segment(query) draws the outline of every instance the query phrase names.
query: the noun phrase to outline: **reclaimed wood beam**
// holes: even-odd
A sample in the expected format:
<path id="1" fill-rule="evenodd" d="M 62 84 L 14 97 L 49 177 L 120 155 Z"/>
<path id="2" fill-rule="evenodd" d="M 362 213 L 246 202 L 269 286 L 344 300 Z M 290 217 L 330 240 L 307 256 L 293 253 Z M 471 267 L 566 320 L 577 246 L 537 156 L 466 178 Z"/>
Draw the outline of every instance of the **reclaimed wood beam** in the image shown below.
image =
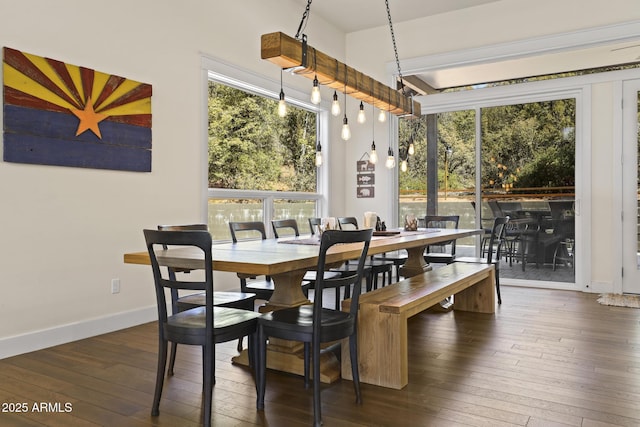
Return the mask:
<path id="1" fill-rule="evenodd" d="M 321 85 L 327 86 L 374 106 L 379 109 L 401 116 L 412 115 L 419 118 L 421 114 L 420 104 L 402 93 L 366 75 L 328 55 L 308 45 L 306 55 L 306 67 L 302 67 L 303 59 L 303 49 L 302 42 L 281 32 L 275 32 L 261 35 L 261 58 L 269 61 L 284 69 L 291 69 L 294 73 L 313 80 L 316 75 Z"/>

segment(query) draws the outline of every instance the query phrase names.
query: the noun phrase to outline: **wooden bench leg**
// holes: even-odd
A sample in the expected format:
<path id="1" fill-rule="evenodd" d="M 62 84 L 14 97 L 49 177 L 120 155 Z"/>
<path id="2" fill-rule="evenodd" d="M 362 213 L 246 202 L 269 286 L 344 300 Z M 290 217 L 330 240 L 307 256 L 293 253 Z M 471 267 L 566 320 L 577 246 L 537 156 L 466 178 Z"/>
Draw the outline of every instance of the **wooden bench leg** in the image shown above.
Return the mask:
<path id="1" fill-rule="evenodd" d="M 474 285 L 459 292 L 454 295 L 454 310 L 459 311 L 469 311 L 483 313 L 495 313 L 495 270 L 492 268 L 489 275 Z"/>
<path id="2" fill-rule="evenodd" d="M 360 381 L 365 383 L 397 389 L 403 388 L 408 382 L 408 360 L 407 319 L 403 315 L 384 313 L 380 313 L 378 305 L 361 304 L 358 321 L 358 354 Z M 352 380 L 348 343 L 346 339 L 342 344 L 342 378 Z"/>
<path id="3" fill-rule="evenodd" d="M 381 308 L 384 301 L 372 297 L 368 303 L 366 296 L 371 296 L 375 292 L 396 295 L 393 291 L 403 283 L 394 284 L 395 288 L 384 288 L 365 295 L 360 302 L 358 322 L 358 355 L 360 382 L 391 388 L 401 389 L 408 384 L 408 345 L 407 318 L 427 309 L 430 305 L 437 304 L 436 298 L 441 298 L 447 291 L 454 294 L 454 310 L 488 313 L 495 313 L 495 271 L 493 266 L 486 266 L 474 274 L 459 278 L 449 284 L 442 284 L 442 289 L 424 296 L 420 306 L 404 307 L 393 306 L 383 311 Z M 341 372 L 344 379 L 352 379 L 348 340 L 342 343 L 342 361 Z M 342 310 L 349 310 L 349 301 L 343 301 Z M 410 278 L 404 285 L 407 291 L 412 283 Z"/>

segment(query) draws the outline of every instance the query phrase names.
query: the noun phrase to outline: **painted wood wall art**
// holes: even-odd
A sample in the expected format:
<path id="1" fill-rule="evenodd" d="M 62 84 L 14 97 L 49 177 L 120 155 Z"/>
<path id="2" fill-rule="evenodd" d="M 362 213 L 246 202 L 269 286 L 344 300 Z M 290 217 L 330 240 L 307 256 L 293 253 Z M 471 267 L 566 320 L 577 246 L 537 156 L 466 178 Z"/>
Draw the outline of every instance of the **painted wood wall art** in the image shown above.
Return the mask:
<path id="1" fill-rule="evenodd" d="M 375 198 L 375 164 L 369 161 L 367 152 L 365 153 L 361 159 L 355 163 L 357 171 L 356 176 L 357 183 L 356 184 L 356 194 L 357 198 Z"/>
<path id="2" fill-rule="evenodd" d="M 151 85 L 11 49 L 4 46 L 3 52 L 4 108 L 4 144 L 3 159 L 8 162 L 144 172 L 151 172 L 152 117 L 151 112 Z"/>

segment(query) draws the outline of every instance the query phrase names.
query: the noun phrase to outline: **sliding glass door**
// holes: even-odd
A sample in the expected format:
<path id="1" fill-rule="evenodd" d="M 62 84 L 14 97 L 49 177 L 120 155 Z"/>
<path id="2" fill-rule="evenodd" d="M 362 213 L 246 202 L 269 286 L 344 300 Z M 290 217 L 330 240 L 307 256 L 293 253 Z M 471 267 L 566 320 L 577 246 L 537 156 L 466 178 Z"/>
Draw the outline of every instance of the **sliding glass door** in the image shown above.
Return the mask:
<path id="1" fill-rule="evenodd" d="M 428 112 L 437 116 L 436 130 L 425 129 L 424 134 L 437 136 L 425 142 L 430 160 L 426 159 L 427 169 L 421 181 L 409 172 L 410 180 L 400 172 L 400 221 L 411 203 L 411 212 L 421 216 L 428 212 L 426 200 L 437 199 L 435 213 L 442 215 L 460 215 L 460 227 L 490 229 L 493 218 L 508 215 L 512 221 L 500 275 L 512 283 L 561 282 L 573 286 L 576 282 L 576 259 L 583 255 L 576 251 L 576 203 L 577 103 L 576 92 L 560 92 L 542 97 L 538 94 L 491 100 L 487 103 L 475 98 L 468 108 L 448 109 L 446 103 L 438 113 L 435 106 Z M 465 255 L 480 252 L 474 238 L 459 243 L 457 251 Z M 409 183 L 422 182 L 421 191 L 407 192 Z M 423 195 L 430 188 L 429 179 L 437 182 L 436 190 Z M 409 197 L 417 198 L 418 192 L 424 199 L 408 201 Z M 457 102 L 452 105 L 464 106 L 465 102 Z"/>
<path id="2" fill-rule="evenodd" d="M 516 279 L 575 283 L 575 148 L 575 98 L 560 99 L 486 107 L 480 109 L 482 138 L 481 147 L 481 176 L 482 202 L 487 205 L 493 216 L 509 216 L 511 220 L 505 250 L 509 267 L 505 269 L 503 276 Z"/>

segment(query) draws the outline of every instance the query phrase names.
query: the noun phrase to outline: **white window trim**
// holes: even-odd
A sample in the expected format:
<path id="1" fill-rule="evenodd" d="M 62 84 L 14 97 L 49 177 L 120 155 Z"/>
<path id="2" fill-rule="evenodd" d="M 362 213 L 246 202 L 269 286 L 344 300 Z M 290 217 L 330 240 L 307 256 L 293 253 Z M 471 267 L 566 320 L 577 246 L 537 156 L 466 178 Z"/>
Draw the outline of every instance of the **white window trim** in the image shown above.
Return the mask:
<path id="1" fill-rule="evenodd" d="M 566 52 L 614 43 L 620 43 L 628 41 L 637 41 L 640 33 L 640 20 L 598 27 L 513 41 L 508 42 L 422 56 L 401 61 L 401 65 L 405 75 L 415 74 L 430 71 L 445 70 L 457 67 L 465 67 L 532 57 L 539 55 Z M 386 66 L 387 72 L 392 75 L 395 71 L 396 63 L 390 62 Z"/>

